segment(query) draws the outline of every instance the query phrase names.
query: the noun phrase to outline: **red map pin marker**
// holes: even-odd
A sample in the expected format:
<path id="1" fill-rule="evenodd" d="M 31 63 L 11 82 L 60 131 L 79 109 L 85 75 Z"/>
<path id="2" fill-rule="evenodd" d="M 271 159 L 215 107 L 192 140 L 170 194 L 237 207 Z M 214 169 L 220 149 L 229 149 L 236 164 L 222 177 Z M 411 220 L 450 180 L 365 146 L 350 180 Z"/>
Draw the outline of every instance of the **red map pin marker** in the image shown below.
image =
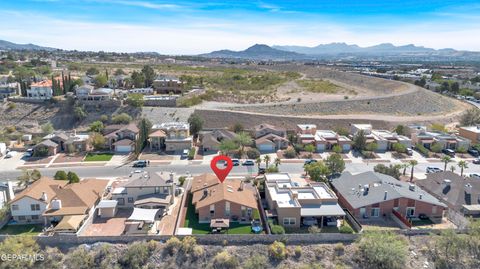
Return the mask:
<path id="1" fill-rule="evenodd" d="M 228 175 L 233 167 L 233 165 L 232 160 L 228 157 L 224 155 L 220 155 L 213 158 L 210 164 L 211 169 L 212 169 L 220 181 L 222 183 Z M 223 169 L 218 168 L 216 164 L 220 161 L 225 161 L 227 166 Z"/>

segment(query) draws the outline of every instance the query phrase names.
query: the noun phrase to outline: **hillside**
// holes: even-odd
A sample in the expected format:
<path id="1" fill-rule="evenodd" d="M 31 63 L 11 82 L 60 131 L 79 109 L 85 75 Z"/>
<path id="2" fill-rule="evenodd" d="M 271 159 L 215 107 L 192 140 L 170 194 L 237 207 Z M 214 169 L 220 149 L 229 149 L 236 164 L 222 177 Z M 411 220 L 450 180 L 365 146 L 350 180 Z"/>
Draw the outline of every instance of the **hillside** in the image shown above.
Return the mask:
<path id="1" fill-rule="evenodd" d="M 305 57 L 301 54 L 272 48 L 266 45 L 260 44 L 256 44 L 242 51 L 223 50 L 215 51 L 205 54 L 198 55 L 202 57 L 213 58 L 242 58 L 249 59 L 272 60 L 278 60 L 299 59 Z"/>
<path id="2" fill-rule="evenodd" d="M 40 50 L 51 51 L 56 50 L 58 49 L 47 47 L 45 47 L 33 44 L 19 44 L 3 40 L 0 40 L 0 50 Z"/>

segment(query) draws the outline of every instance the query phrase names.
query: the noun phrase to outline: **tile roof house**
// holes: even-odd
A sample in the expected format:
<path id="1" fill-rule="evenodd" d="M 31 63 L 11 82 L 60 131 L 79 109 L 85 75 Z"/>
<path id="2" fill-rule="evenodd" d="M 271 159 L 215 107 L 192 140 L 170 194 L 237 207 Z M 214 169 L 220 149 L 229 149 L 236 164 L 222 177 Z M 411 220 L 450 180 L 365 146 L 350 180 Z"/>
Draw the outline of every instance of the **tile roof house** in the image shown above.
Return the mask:
<path id="1" fill-rule="evenodd" d="M 103 195 L 108 184 L 108 180 L 90 179 L 86 179 L 79 182 L 69 184 L 65 181 L 55 180 L 48 178 L 41 178 L 29 186 L 15 197 L 10 203 L 12 218 L 19 223 L 42 223 L 47 226 L 53 224 L 61 224 L 63 220 L 70 221 L 70 218 L 74 216 L 83 220 L 87 218 L 92 213 L 95 206 L 100 200 Z"/>
<path id="2" fill-rule="evenodd" d="M 215 129 L 217 130 L 209 131 L 203 131 L 199 133 L 199 139 L 201 148 L 204 152 L 213 151 L 218 152 L 220 149 L 220 145 L 222 141 L 227 140 L 233 140 L 237 135 L 237 134 L 228 130 L 222 129 Z"/>
<path id="3" fill-rule="evenodd" d="M 169 93 L 177 94 L 181 94 L 183 91 L 184 86 L 184 82 L 182 81 L 178 78 L 173 76 L 163 75 L 159 75 L 153 82 L 152 86 L 153 88 L 157 94 L 171 94 Z"/>
<path id="4" fill-rule="evenodd" d="M 286 129 L 273 126 L 269 124 L 261 124 L 254 127 L 254 131 L 255 145 L 259 151 L 264 152 L 273 152 L 280 149 L 284 149 L 288 147 L 290 141 L 286 137 Z"/>
<path id="5" fill-rule="evenodd" d="M 417 183 L 420 187 L 446 204 L 449 208 L 468 216 L 480 217 L 480 182 L 478 179 L 470 177 L 463 177 L 455 173 L 448 171 L 444 172 L 432 173 L 427 174 L 427 179 L 419 180 Z"/>
<path id="6" fill-rule="evenodd" d="M 407 137 L 402 135 L 398 135 L 397 133 L 386 130 L 379 130 L 373 129 L 371 124 L 351 124 L 351 133 L 354 137 L 359 131 L 363 131 L 366 138 L 366 143 L 377 143 L 377 152 L 384 152 L 393 149 L 393 144 L 398 143 L 402 144 L 408 148 L 412 148 L 412 140 Z"/>
<path id="7" fill-rule="evenodd" d="M 272 218 L 276 218 L 280 225 L 291 228 L 297 228 L 306 223 L 310 225 L 316 224 L 320 227 L 331 225 L 337 226 L 337 219 L 342 218 L 346 215 L 342 208 L 338 205 L 338 199 L 334 192 L 324 183 L 311 183 L 306 186 L 300 186 L 291 180 L 287 173 L 274 173 L 265 175 L 265 196 L 268 204 L 267 217 Z"/>
<path id="8" fill-rule="evenodd" d="M 203 174 L 193 178 L 190 193 L 192 199 L 192 203 L 195 207 L 195 213 L 198 214 L 199 223 L 210 223 L 212 219 L 228 219 L 232 221 L 247 222 L 251 220 L 253 216 L 253 210 L 258 210 L 257 199 L 255 188 L 251 185 L 246 183 L 241 179 L 235 178 L 227 178 L 222 184 L 214 174 Z"/>
<path id="9" fill-rule="evenodd" d="M 139 128 L 133 123 L 126 125 L 109 125 L 105 127 L 102 133 L 106 139 L 106 145 L 109 149 L 114 151 L 118 153 L 127 153 L 131 152 L 135 150 L 135 142 L 138 138 L 139 134 Z"/>
<path id="10" fill-rule="evenodd" d="M 50 80 L 44 80 L 39 82 L 33 83 L 31 84 L 29 89 L 25 90 L 27 91 L 27 97 L 37 99 L 45 99 L 45 100 L 53 98 L 52 81 Z"/>
<path id="11" fill-rule="evenodd" d="M 469 140 L 474 144 L 476 144 L 480 143 L 480 126 L 464 126 L 459 128 L 459 136 L 465 138 Z"/>
<path id="12" fill-rule="evenodd" d="M 2 100 L 5 98 L 6 98 L 19 95 L 21 91 L 20 90 L 20 85 L 18 82 L 14 82 L 12 83 L 0 83 L 0 100 Z"/>
<path id="13" fill-rule="evenodd" d="M 159 172 L 143 172 L 139 173 L 133 173 L 129 176 L 125 178 L 115 186 L 112 192 L 112 200 L 116 200 L 119 208 L 133 208 L 160 209 L 161 213 L 168 211 L 169 206 L 173 204 L 175 187 L 173 181 L 173 174 L 167 180 Z"/>
<path id="14" fill-rule="evenodd" d="M 405 218 L 418 217 L 422 215 L 429 217 L 432 221 L 437 222 L 441 221 L 444 210 L 447 206 L 429 193 L 410 183 L 399 181 L 390 176 L 370 171 L 354 175 L 349 172 L 344 172 L 339 178 L 333 179 L 332 184 L 342 206 L 347 209 L 361 222 L 363 219 L 376 218 L 383 216 L 391 216 L 393 209 Z"/>
<path id="15" fill-rule="evenodd" d="M 461 147 L 468 149 L 470 146 L 471 142 L 469 139 L 458 136 L 451 134 L 435 131 L 421 131 L 419 132 L 415 132 L 411 134 L 412 142 L 415 144 L 422 144 L 426 148 L 430 149 L 433 144 L 440 144 L 443 149 L 449 149 L 456 150 Z"/>
<path id="16" fill-rule="evenodd" d="M 190 134 L 190 124 L 183 122 L 165 122 L 167 123 L 155 124 L 152 128 L 152 132 L 149 136 L 149 141 L 151 149 L 162 150 L 172 152 L 177 152 L 185 150 L 189 150 L 193 145 L 193 138 Z"/>

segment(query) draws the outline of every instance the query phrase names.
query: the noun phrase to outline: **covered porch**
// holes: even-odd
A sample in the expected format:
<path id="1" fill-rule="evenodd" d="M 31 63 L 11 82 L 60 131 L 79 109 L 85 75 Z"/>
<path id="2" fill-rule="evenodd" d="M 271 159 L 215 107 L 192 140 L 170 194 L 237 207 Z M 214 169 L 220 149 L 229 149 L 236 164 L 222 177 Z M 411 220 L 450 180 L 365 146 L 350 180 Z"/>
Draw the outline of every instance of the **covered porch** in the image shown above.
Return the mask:
<path id="1" fill-rule="evenodd" d="M 314 225 L 321 228 L 326 227 L 339 227 L 342 225 L 344 218 L 346 214 L 341 207 L 337 204 L 319 204 L 303 205 L 301 209 L 301 226 L 310 226 Z"/>

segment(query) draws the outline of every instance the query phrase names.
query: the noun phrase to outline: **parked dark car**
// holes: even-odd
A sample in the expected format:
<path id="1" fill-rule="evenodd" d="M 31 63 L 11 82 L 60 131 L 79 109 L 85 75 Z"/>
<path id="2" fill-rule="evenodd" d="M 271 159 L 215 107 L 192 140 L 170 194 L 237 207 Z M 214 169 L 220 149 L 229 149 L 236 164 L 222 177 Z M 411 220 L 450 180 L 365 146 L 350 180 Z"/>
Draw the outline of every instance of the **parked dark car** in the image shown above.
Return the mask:
<path id="1" fill-rule="evenodd" d="M 265 174 L 266 170 L 265 168 L 259 168 L 258 172 L 259 176 L 261 174 Z"/>
<path id="2" fill-rule="evenodd" d="M 455 157 L 455 151 L 451 149 L 443 149 L 442 152 L 443 153 L 451 157 Z"/>
<path id="3" fill-rule="evenodd" d="M 232 159 L 232 162 L 233 166 L 239 166 L 240 165 L 240 161 L 237 159 Z"/>
<path id="4" fill-rule="evenodd" d="M 134 161 L 133 167 L 137 167 L 142 168 L 147 166 L 148 165 L 147 161 L 143 160 L 139 160 L 135 162 Z"/>
<path id="5" fill-rule="evenodd" d="M 407 155 L 412 156 L 413 154 L 413 150 L 411 148 L 407 148 L 406 151 Z"/>
<path id="6" fill-rule="evenodd" d="M 479 155 L 479 151 L 475 149 L 472 148 L 468 150 L 468 153 L 473 156 L 476 157 L 480 156 Z"/>
<path id="7" fill-rule="evenodd" d="M 246 160 L 241 164 L 244 166 L 254 166 L 255 164 L 256 163 L 252 160 Z"/>
<path id="8" fill-rule="evenodd" d="M 477 158 L 472 161 L 474 164 L 480 164 L 480 158 Z"/>
<path id="9" fill-rule="evenodd" d="M 307 165 L 312 163 L 316 163 L 318 161 L 314 159 L 309 159 L 305 160 L 305 161 L 304 165 Z"/>

